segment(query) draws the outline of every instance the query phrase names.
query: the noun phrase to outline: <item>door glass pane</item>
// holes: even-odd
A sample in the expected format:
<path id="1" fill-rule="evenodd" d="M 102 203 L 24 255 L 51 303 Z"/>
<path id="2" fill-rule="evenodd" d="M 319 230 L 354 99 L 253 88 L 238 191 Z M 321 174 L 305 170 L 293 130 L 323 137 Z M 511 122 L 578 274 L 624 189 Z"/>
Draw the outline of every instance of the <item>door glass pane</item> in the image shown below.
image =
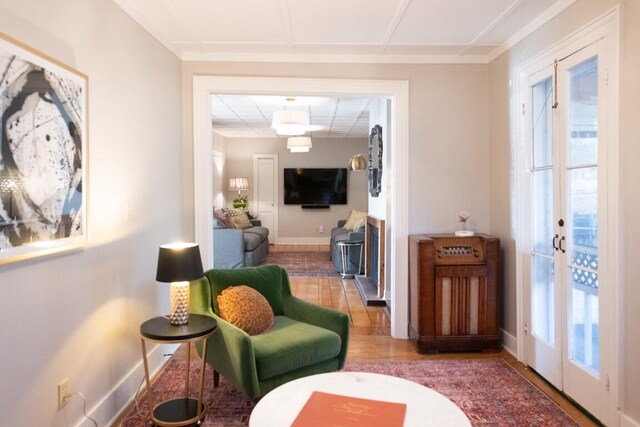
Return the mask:
<path id="1" fill-rule="evenodd" d="M 597 160 L 598 124 L 598 65 L 597 56 L 578 65 L 570 70 L 570 82 L 569 125 L 569 165 L 574 166 L 588 164 L 595 164 Z"/>
<path id="2" fill-rule="evenodd" d="M 590 167 L 569 170 L 570 232 L 572 242 L 570 255 L 572 267 L 570 271 L 571 275 L 570 336 L 570 358 L 597 374 L 599 371 L 599 323 L 598 278 L 597 274 L 598 266 L 598 252 L 597 167 Z"/>
<path id="3" fill-rule="evenodd" d="M 532 110 L 533 150 L 533 167 L 538 168 L 552 165 L 553 146 L 552 141 L 553 134 L 552 133 L 552 78 L 550 77 L 536 84 L 532 88 Z"/>
<path id="4" fill-rule="evenodd" d="M 572 264 L 583 265 L 588 268 L 597 269 L 597 264 L 594 266 L 583 264 L 582 263 L 586 256 L 590 256 L 597 257 L 598 237 L 598 184 L 597 167 L 574 169 L 569 171 L 570 210 L 571 222 L 570 220 L 572 243 L 571 254 Z"/>
<path id="5" fill-rule="evenodd" d="M 550 345 L 554 345 L 554 329 L 555 325 L 554 320 L 554 309 L 555 305 L 554 292 L 554 269 L 553 258 L 537 255 L 533 255 L 533 274 L 532 299 L 532 333 L 540 339 Z"/>
<path id="6" fill-rule="evenodd" d="M 570 338 L 569 342 L 571 359 L 594 373 L 599 374 L 599 309 L 598 286 L 598 274 L 577 268 L 571 268 L 571 297 Z"/>
<path id="7" fill-rule="evenodd" d="M 549 169 L 533 171 L 533 226 L 534 252 L 541 254 L 552 256 L 553 252 L 553 238 L 554 234 L 553 229 L 553 171 Z"/>

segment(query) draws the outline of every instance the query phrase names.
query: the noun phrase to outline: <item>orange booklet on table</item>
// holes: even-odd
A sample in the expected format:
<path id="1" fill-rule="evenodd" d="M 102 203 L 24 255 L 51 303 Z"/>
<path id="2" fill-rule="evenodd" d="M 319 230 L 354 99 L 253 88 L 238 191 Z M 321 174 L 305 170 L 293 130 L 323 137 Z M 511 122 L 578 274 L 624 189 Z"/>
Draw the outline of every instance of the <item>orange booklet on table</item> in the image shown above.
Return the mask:
<path id="1" fill-rule="evenodd" d="M 363 426 L 372 427 L 399 427 L 403 425 L 406 408 L 406 404 L 359 398 L 314 391 L 294 421 L 291 427 L 324 427 L 328 426 L 339 427 L 359 427 Z"/>

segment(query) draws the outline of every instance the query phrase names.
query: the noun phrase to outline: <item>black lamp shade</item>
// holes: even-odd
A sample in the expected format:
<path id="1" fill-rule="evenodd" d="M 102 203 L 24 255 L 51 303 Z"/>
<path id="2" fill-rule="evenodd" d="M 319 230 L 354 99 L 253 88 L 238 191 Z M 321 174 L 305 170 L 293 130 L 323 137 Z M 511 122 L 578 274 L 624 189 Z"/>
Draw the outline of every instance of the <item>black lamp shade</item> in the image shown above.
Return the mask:
<path id="1" fill-rule="evenodd" d="M 196 243 L 184 243 L 182 244 L 172 244 L 160 246 L 159 251 L 156 277 L 156 281 L 161 282 L 173 282 L 190 281 L 202 278 L 204 274 L 199 247 Z"/>

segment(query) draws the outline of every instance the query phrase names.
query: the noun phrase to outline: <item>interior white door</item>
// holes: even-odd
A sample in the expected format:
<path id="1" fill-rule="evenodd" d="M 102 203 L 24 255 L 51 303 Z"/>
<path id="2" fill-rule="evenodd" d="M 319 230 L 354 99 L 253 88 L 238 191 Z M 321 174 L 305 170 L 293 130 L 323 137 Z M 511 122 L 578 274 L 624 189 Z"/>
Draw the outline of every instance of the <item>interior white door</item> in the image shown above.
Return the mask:
<path id="1" fill-rule="evenodd" d="M 607 311 L 599 309 L 607 304 L 607 284 L 601 272 L 607 269 L 607 174 L 606 155 L 608 119 L 607 115 L 606 54 L 604 41 L 599 41 L 576 51 L 555 64 L 529 76 L 528 122 L 530 126 L 528 167 L 529 181 L 526 209 L 531 230 L 527 259 L 524 265 L 526 302 L 525 319 L 525 362 L 603 422 L 607 422 L 608 380 L 607 346 L 610 341 Z"/>
<path id="2" fill-rule="evenodd" d="M 277 243 L 278 237 L 278 202 L 279 198 L 278 187 L 278 158 L 277 154 L 253 154 L 254 172 L 254 197 L 253 204 L 256 214 L 261 221 L 263 226 L 269 229 L 269 242 L 273 244 Z"/>

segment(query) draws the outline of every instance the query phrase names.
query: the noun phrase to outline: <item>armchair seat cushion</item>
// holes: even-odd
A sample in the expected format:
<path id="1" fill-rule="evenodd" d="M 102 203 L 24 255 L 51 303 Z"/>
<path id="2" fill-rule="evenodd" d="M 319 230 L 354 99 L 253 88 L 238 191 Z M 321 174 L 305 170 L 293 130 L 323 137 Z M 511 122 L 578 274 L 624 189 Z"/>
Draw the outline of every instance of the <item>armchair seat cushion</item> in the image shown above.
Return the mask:
<path id="1" fill-rule="evenodd" d="M 273 327 L 265 333 L 251 337 L 254 347 L 258 379 L 262 381 L 290 371 L 309 366 L 337 357 L 341 351 L 341 339 L 339 335 L 332 331 L 309 324 L 300 322 L 284 316 L 276 316 Z"/>

